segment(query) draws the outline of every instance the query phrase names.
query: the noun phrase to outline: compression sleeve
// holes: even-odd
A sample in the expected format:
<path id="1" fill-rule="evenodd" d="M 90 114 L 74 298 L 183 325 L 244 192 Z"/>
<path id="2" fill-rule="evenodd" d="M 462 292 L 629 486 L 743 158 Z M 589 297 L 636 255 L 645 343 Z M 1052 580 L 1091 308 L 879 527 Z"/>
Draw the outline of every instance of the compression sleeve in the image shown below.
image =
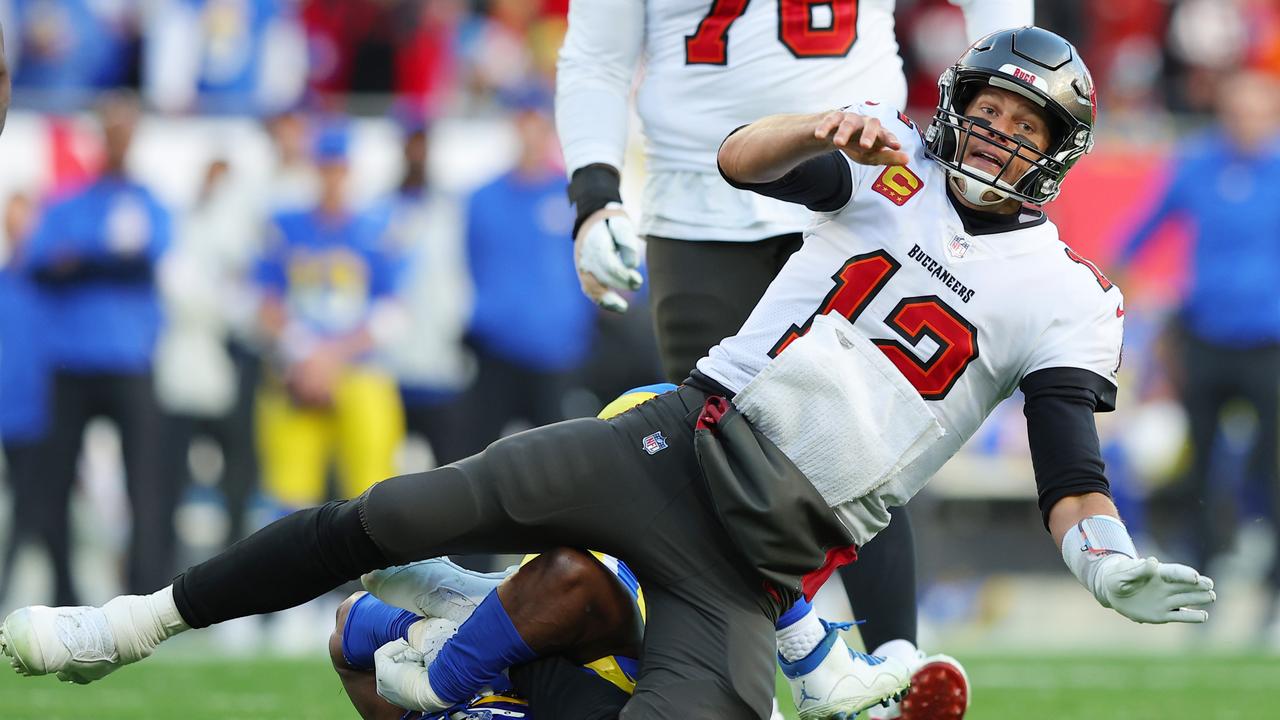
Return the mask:
<path id="1" fill-rule="evenodd" d="M 844 207 L 852 197 L 853 191 L 852 172 L 847 161 L 837 149 L 828 153 L 804 161 L 779 179 L 764 183 L 743 183 L 730 179 L 720 167 L 720 174 L 731 186 L 781 200 L 803 205 L 811 210 L 822 212 L 834 212 Z"/>
<path id="2" fill-rule="evenodd" d="M 1051 384 L 1042 382 L 1027 388 L 1024 381 L 1024 413 L 1027 419 L 1028 437 L 1038 494 L 1038 504 L 1047 530 L 1050 509 L 1065 497 L 1095 492 L 1110 496 L 1109 484 L 1106 477 L 1094 417 L 1099 401 L 1096 391 L 1085 387 Z"/>
<path id="3" fill-rule="evenodd" d="M 963 11 L 968 41 L 972 43 L 988 34 L 999 30 L 1034 24 L 1034 0 L 950 0 L 951 4 L 961 7 Z"/>
<path id="4" fill-rule="evenodd" d="M 567 171 L 571 177 L 580 168 L 595 162 L 621 169 L 627 140 L 630 90 L 644 43 L 645 3 L 634 0 L 575 0 L 569 4 L 567 33 L 558 58 L 555 101 L 557 130 L 562 146 Z"/>

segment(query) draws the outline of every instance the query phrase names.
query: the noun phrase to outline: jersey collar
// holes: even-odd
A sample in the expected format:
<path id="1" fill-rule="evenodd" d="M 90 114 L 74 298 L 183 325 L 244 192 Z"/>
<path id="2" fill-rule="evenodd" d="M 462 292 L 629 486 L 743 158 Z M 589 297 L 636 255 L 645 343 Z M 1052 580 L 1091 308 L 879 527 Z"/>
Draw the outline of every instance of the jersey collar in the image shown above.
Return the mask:
<path id="1" fill-rule="evenodd" d="M 948 186 L 946 191 L 948 199 L 962 222 L 965 232 L 972 236 L 995 234 L 1025 229 L 1043 224 L 1048 220 L 1043 211 L 1030 209 L 1024 205 L 1021 211 L 1015 214 L 1002 214 L 979 211 L 961 204 Z"/>

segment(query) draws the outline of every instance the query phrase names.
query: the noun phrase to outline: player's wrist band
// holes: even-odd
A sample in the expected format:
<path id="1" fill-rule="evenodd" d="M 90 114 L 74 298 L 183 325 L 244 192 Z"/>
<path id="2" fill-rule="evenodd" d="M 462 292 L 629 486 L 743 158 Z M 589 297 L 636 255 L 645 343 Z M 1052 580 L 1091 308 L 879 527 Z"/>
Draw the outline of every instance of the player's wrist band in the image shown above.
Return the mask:
<path id="1" fill-rule="evenodd" d="M 1135 545 L 1125 526 L 1119 519 L 1105 515 L 1093 515 L 1084 519 L 1068 530 L 1063 539 L 1061 548 L 1064 561 L 1083 585 L 1096 593 L 1093 581 L 1099 562 L 1105 558 L 1116 555 L 1132 558 L 1139 557 Z"/>
<path id="2" fill-rule="evenodd" d="M 593 214 L 606 206 L 610 202 L 621 202 L 620 189 L 620 176 L 617 169 L 609 165 L 598 163 L 585 166 L 575 171 L 568 188 L 569 200 L 575 205 L 576 215 L 572 236 L 576 237 L 584 221 Z"/>

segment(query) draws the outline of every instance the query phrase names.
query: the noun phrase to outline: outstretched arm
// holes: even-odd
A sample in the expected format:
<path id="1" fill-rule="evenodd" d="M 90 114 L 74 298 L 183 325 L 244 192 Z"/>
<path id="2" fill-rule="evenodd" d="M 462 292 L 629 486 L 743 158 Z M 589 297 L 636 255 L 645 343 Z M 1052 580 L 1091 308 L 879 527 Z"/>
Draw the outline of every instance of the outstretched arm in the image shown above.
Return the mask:
<path id="1" fill-rule="evenodd" d="M 1024 409 L 1044 519 L 1069 569 L 1103 606 L 1111 608 L 1132 620 L 1143 623 L 1204 622 L 1208 613 L 1200 608 L 1214 602 L 1213 581 L 1187 566 L 1159 562 L 1156 558 L 1140 556 L 1110 497 L 1092 414 L 1100 399 L 1092 388 L 1024 383 L 1027 399 Z"/>
<path id="2" fill-rule="evenodd" d="M 769 116 L 741 128 L 727 137 L 718 153 L 718 162 L 722 173 L 731 183 L 747 185 L 767 183 L 778 180 L 806 161 L 838 149 L 856 163 L 870 165 L 906 165 L 909 159 L 895 136 L 882 126 L 879 119 L 841 110 L 822 113 L 798 115 L 786 114 Z"/>

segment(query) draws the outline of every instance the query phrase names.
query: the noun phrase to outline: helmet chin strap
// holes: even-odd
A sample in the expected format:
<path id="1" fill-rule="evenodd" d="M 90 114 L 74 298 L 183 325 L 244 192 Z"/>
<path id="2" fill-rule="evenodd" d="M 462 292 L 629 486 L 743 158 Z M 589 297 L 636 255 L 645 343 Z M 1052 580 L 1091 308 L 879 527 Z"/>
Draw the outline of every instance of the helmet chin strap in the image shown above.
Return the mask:
<path id="1" fill-rule="evenodd" d="M 947 169 L 949 181 L 953 189 L 961 195 L 966 201 L 979 206 L 992 206 L 1000 204 L 1009 199 L 1009 195 L 995 184 L 995 176 L 982 170 L 965 165 L 967 171 L 983 177 L 990 182 L 983 182 L 969 177 L 953 169 Z"/>

